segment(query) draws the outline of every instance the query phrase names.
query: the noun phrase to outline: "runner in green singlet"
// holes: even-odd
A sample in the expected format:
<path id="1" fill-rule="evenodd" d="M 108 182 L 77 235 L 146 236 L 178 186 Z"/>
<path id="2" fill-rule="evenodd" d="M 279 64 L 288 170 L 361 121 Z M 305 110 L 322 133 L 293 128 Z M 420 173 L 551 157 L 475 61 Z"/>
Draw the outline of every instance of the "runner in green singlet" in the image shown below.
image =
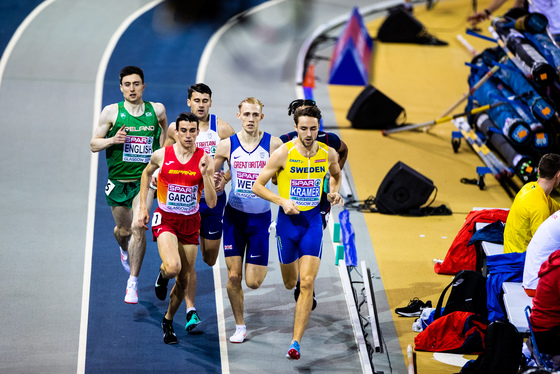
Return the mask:
<path id="1" fill-rule="evenodd" d="M 134 66 L 127 66 L 120 71 L 120 88 L 124 97 L 124 101 L 106 106 L 101 113 L 90 144 L 91 152 L 99 152 L 105 149 L 109 173 L 108 180 L 105 190 L 107 203 L 111 208 L 115 222 L 114 235 L 120 247 L 122 265 L 129 274 L 124 302 L 135 305 L 138 301 L 137 287 L 138 276 L 144 257 L 146 246 L 145 232 L 137 223 L 138 219 L 140 179 L 143 171 L 154 151 L 162 147 L 167 133 L 167 120 L 165 108 L 161 103 L 143 101 L 143 92 L 145 88 L 143 70 Z M 152 189 L 147 197 L 147 205 L 149 210 L 155 193 Z"/>

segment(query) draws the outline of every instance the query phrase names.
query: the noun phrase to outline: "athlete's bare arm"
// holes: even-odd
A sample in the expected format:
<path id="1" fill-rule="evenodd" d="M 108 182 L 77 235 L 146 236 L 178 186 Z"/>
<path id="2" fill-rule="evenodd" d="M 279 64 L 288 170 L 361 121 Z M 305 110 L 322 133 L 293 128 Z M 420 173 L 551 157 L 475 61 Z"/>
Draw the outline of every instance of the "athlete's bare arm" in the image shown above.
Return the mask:
<path id="1" fill-rule="evenodd" d="M 268 182 L 276 173 L 284 168 L 287 160 L 288 150 L 286 145 L 281 145 L 270 157 L 265 166 L 261 171 L 257 179 L 253 185 L 252 190 L 256 195 L 264 199 L 281 206 L 286 214 L 299 214 L 299 209 L 295 203 L 274 193 L 265 187 Z"/>
<path id="2" fill-rule="evenodd" d="M 223 140 L 235 134 L 235 131 L 231 125 L 224 121 L 218 118 L 217 121 L 217 128 L 219 137 Z M 219 169 L 214 169 L 217 170 Z"/>
<path id="3" fill-rule="evenodd" d="M 168 126 L 166 112 L 165 108 L 163 104 L 159 103 L 151 102 L 157 117 L 159 125 L 161 128 L 160 145 L 160 147 L 164 147 L 168 145 L 173 144 L 172 142 L 168 142 L 167 136 L 168 130 Z"/>
<path id="4" fill-rule="evenodd" d="M 214 157 L 214 170 L 221 170 L 224 163 L 227 161 L 229 165 L 229 158 L 231 147 L 231 140 L 228 138 L 218 143 Z M 216 192 L 218 193 L 223 191 L 226 185 L 231 179 L 231 174 L 229 170 L 224 176 L 223 171 L 220 171 L 215 178 L 216 183 Z"/>
<path id="5" fill-rule="evenodd" d="M 175 133 L 176 127 L 176 123 L 174 122 L 170 123 L 167 130 L 167 137 L 165 141 L 165 145 L 168 145 L 173 144 L 177 142 L 177 139 Z"/>
<path id="6" fill-rule="evenodd" d="M 214 164 L 212 159 L 206 152 L 200 160 L 199 164 L 199 168 L 203 177 L 204 184 L 205 198 L 207 204 L 210 209 L 214 208 L 217 203 L 217 196 L 214 184 Z"/>
<path id="7" fill-rule="evenodd" d="M 344 169 L 343 168 L 347 159 L 348 153 L 348 148 L 346 144 L 341 140 L 341 145 L 337 152 L 338 154 L 338 163 L 340 167 L 340 169 Z"/>
<path id="8" fill-rule="evenodd" d="M 329 192 L 327 195 L 327 200 L 333 204 L 343 206 L 344 202 L 339 192 L 341 184 L 341 171 L 339 163 L 338 156 L 337 152 L 331 147 L 328 148 L 329 166 L 329 172 L 331 176 L 329 182 Z"/>
<path id="9" fill-rule="evenodd" d="M 165 152 L 165 148 L 160 148 L 153 153 L 150 160 L 148 164 L 144 169 L 142 174 L 139 195 L 139 214 L 138 219 L 140 227 L 144 228 L 146 230 L 148 229 L 146 225 L 149 221 L 149 213 L 146 206 L 146 203 L 149 186 L 153 173 L 162 165 L 164 158 Z"/>
<path id="10" fill-rule="evenodd" d="M 126 132 L 123 128 L 117 132 L 114 137 L 106 138 L 106 136 L 113 126 L 117 118 L 118 110 L 118 104 L 112 104 L 105 107 L 101 112 L 98 123 L 94 129 L 92 138 L 90 142 L 90 148 L 92 152 L 99 152 L 110 147 L 111 145 L 124 143 L 126 139 Z"/>
<path id="11" fill-rule="evenodd" d="M 272 136 L 271 138 L 270 147 L 270 154 L 271 154 L 279 148 L 284 144 L 280 138 Z"/>

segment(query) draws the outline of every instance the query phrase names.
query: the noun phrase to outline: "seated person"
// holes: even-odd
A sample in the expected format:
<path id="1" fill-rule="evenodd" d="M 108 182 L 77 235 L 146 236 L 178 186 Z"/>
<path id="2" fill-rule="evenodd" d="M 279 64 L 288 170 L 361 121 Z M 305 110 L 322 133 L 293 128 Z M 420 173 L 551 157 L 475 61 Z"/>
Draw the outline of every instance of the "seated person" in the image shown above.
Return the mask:
<path id="1" fill-rule="evenodd" d="M 547 260 L 542 265 L 539 272 L 539 280 L 533 302 L 533 306 L 530 319 L 537 347 L 541 353 L 548 354 L 554 356 L 560 355 L 560 249 L 551 254 Z"/>
<path id="2" fill-rule="evenodd" d="M 538 273 L 542 265 L 553 252 L 560 249 L 560 211 L 557 211 L 544 221 L 539 227 L 530 242 L 527 248 L 526 256 L 523 275 L 523 287 L 525 291 L 529 296 L 534 297 L 538 282 Z"/>
<path id="3" fill-rule="evenodd" d="M 504 253 L 520 252 L 525 252 L 531 239 L 540 225 L 545 220 L 553 213 L 560 209 L 560 204 L 550 197 L 552 190 L 557 187 L 560 181 L 560 155 L 550 153 L 543 156 L 539 162 L 538 167 L 538 178 L 536 182 L 530 182 L 524 185 L 517 194 L 512 205 L 508 215 L 504 232 Z"/>

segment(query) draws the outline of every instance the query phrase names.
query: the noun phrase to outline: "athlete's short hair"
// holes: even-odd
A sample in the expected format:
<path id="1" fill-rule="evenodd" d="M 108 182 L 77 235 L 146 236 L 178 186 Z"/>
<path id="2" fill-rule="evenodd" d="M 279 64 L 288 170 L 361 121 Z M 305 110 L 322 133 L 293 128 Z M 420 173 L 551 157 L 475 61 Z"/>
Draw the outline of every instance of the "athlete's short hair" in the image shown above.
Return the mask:
<path id="1" fill-rule="evenodd" d="M 244 103 L 251 104 L 259 105 L 261 109 L 261 113 L 264 106 L 264 104 L 258 99 L 254 97 L 247 97 L 243 101 L 242 100 L 238 106 L 239 111 L 241 111 L 241 108 Z"/>
<path id="2" fill-rule="evenodd" d="M 197 116 L 191 112 L 184 112 L 180 114 L 179 115 L 175 121 L 176 125 L 176 129 L 178 132 L 179 128 L 179 122 L 181 121 L 192 122 L 196 122 L 197 126 L 197 129 L 199 129 L 199 120 Z"/>
<path id="3" fill-rule="evenodd" d="M 203 94 L 208 94 L 211 99 L 212 93 L 210 87 L 203 83 L 197 83 L 192 85 L 191 85 L 188 90 L 188 99 L 191 99 L 193 92 L 197 92 Z"/>
<path id="4" fill-rule="evenodd" d="M 543 156 L 540 160 L 538 166 L 538 173 L 540 178 L 548 179 L 552 179 L 556 174 L 556 173 L 560 171 L 560 155 L 552 153 L 548 153 Z"/>
<path id="5" fill-rule="evenodd" d="M 293 115 L 294 122 L 296 126 L 297 126 L 299 122 L 299 118 L 305 116 L 310 117 L 317 118 L 318 121 L 320 121 L 322 117 L 320 109 L 316 106 L 306 106 L 304 107 L 300 107 L 296 109 Z"/>
<path id="6" fill-rule="evenodd" d="M 316 106 L 316 102 L 314 100 L 308 99 L 296 99 L 291 102 L 288 107 L 288 115 L 290 116 L 294 113 L 296 109 L 302 106 Z"/>
<path id="7" fill-rule="evenodd" d="M 141 78 L 142 83 L 144 83 L 144 74 L 142 69 L 138 67 L 134 66 L 127 66 L 122 69 L 121 70 L 119 75 L 120 79 L 120 84 L 122 84 L 122 79 L 127 76 L 135 74 L 138 74 Z"/>

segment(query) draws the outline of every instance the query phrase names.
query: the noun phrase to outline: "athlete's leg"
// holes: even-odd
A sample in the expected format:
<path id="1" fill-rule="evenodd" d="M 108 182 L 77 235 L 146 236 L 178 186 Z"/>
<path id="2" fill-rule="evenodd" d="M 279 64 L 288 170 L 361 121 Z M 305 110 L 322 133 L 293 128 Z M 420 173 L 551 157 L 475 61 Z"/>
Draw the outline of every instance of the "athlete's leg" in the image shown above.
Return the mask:
<path id="1" fill-rule="evenodd" d="M 130 275 L 134 277 L 138 277 L 144 258 L 146 247 L 146 231 L 138 224 L 139 208 L 139 194 L 133 199 L 132 210 L 132 223 L 131 227 L 132 235 L 129 245 L 129 253 Z M 150 211 L 154 197 L 154 189 L 149 188 L 146 202 L 146 206 L 149 212 Z"/>
<path id="2" fill-rule="evenodd" d="M 201 238 L 201 251 L 203 258 L 203 260 L 207 265 L 212 266 L 216 263 L 219 252 L 221 241 L 221 237 L 217 239 L 211 239 Z"/>
<path id="3" fill-rule="evenodd" d="M 128 245 L 132 232 L 131 228 L 132 224 L 132 210 L 124 206 L 111 206 L 112 214 L 116 225 L 114 228 L 114 235 L 119 245 L 123 251 L 128 251 Z"/>
<path id="4" fill-rule="evenodd" d="M 285 288 L 291 290 L 296 286 L 298 280 L 299 274 L 299 258 L 293 262 L 288 264 L 284 264 L 280 263 L 280 267 L 283 280 Z"/>
<path id="5" fill-rule="evenodd" d="M 293 341 L 300 342 L 307 325 L 311 311 L 313 300 L 313 294 L 314 282 L 318 272 L 320 264 L 320 258 L 313 256 L 304 256 L 299 259 L 300 265 L 300 294 L 296 304 L 293 337 Z"/>
<path id="6" fill-rule="evenodd" d="M 211 240 L 201 237 L 201 242 L 200 246 L 204 262 L 208 264 L 209 266 L 213 266 L 216 262 L 219 251 L 220 244 L 221 242 L 221 238 L 217 240 Z M 197 276 L 196 271 L 192 271 L 189 276 L 187 290 L 185 298 L 187 309 L 193 307 L 194 307 L 196 294 Z M 210 245 L 211 250 L 208 249 Z"/>
<path id="7" fill-rule="evenodd" d="M 258 265 L 247 263 L 245 266 L 245 281 L 247 286 L 252 289 L 258 289 L 262 284 L 267 274 L 267 266 Z"/>
<path id="8" fill-rule="evenodd" d="M 165 318 L 171 321 L 176 312 L 183 300 L 185 296 L 187 284 L 188 284 L 189 274 L 194 271 L 194 264 L 196 260 L 197 252 L 197 246 L 190 244 L 184 245 L 178 242 L 178 251 L 181 261 L 181 269 L 176 278 L 175 284 L 170 294 L 169 306 Z"/>
<path id="9" fill-rule="evenodd" d="M 227 292 L 235 319 L 236 325 L 245 325 L 243 316 L 244 308 L 244 296 L 242 288 L 242 270 L 243 262 L 241 256 L 230 256 L 225 258 L 228 272 Z"/>

